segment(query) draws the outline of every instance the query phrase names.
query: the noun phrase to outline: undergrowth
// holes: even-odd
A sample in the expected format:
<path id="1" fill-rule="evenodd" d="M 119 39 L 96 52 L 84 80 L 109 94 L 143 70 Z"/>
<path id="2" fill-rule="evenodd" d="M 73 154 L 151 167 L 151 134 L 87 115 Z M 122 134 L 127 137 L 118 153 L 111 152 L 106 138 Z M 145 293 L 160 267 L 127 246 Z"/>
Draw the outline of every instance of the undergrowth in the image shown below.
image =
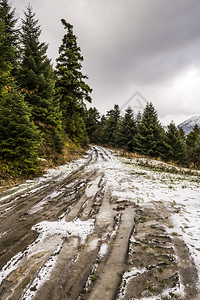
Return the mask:
<path id="1" fill-rule="evenodd" d="M 85 153 L 85 150 L 75 144 L 69 139 L 65 144 L 63 151 L 59 154 L 54 151 L 50 148 L 45 147 L 45 153 L 47 154 L 41 156 L 38 160 L 38 165 L 34 169 L 27 172 L 18 166 L 11 162 L 7 162 L 0 159 L 0 191 L 2 191 L 12 187 L 15 185 L 22 183 L 26 180 L 39 176 L 43 175 L 46 170 L 69 162 L 81 156 Z"/>
<path id="2" fill-rule="evenodd" d="M 199 176 L 200 178 L 200 170 L 198 169 L 194 169 L 183 167 L 174 163 L 175 162 L 165 162 L 159 158 L 154 158 L 137 154 L 138 153 L 133 153 L 122 150 L 123 149 L 110 148 L 111 151 L 113 151 L 119 156 L 125 157 L 131 160 L 130 163 L 134 163 L 135 160 L 136 164 L 147 169 L 159 172 L 165 172 L 182 175 L 192 175 Z"/>

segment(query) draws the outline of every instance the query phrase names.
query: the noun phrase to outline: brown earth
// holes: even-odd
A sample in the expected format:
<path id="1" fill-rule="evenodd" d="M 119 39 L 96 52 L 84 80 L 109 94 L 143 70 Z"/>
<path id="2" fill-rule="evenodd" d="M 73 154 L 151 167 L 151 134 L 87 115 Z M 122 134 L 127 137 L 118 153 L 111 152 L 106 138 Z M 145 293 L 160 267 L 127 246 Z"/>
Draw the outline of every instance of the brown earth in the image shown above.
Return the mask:
<path id="1" fill-rule="evenodd" d="M 111 162 L 112 157 L 109 152 L 99 147 L 94 147 L 88 155 L 85 164 L 65 177 L 59 176 L 49 179 L 33 188 L 13 194 L 8 191 L 1 196 L 9 196 L 0 202 L 0 269 L 5 271 L 0 274 L 5 274 L 12 264 L 13 268 L 2 281 L 0 287 L 0 300 L 34 299 L 38 300 L 85 299 L 95 300 L 128 299 L 159 299 L 163 300 L 176 299 L 191 300 L 198 299 L 196 283 L 197 279 L 197 273 L 187 247 L 179 236 L 168 234 L 166 228 L 171 226 L 169 219 L 170 215 L 163 203 L 151 203 L 141 207 L 131 202 L 124 201 L 119 203 L 116 198 L 111 197 L 112 187 L 105 178 L 104 169 L 99 167 L 98 161 Z M 67 235 L 61 238 L 58 234 L 46 236 L 44 240 L 38 241 L 38 233 L 30 228 L 42 221 L 56 221 L 64 214 L 66 222 L 72 222 L 78 218 L 82 221 L 94 220 L 94 229 L 83 244 L 79 237 Z M 56 262 L 47 279 L 40 286 L 35 279 L 42 280 L 40 272 L 45 264 L 56 257 Z M 60 192 L 52 198 L 49 196 L 56 192 Z M 30 290 L 29 297 L 25 291 Z"/>

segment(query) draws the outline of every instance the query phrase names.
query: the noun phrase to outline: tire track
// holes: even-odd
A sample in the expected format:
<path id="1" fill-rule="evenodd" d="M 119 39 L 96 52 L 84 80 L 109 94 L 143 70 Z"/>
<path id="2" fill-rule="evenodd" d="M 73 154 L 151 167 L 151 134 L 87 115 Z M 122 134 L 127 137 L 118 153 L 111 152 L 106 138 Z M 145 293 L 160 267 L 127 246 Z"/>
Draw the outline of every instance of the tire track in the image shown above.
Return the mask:
<path id="1" fill-rule="evenodd" d="M 109 151 L 101 147 L 93 146 L 80 165 L 69 173 L 65 174 L 61 173 L 20 191 L 13 190 L 13 194 L 5 193 L 0 204 L 1 229 L 0 240 L 0 299 L 5 300 L 39 300 L 43 299 L 60 300 L 66 299 L 77 300 L 97 300 L 145 299 L 149 298 L 163 300 L 177 298 L 194 300 L 197 295 L 196 283 L 197 279 L 197 273 L 186 246 L 179 237 L 170 235 L 166 229 L 170 226 L 169 219 L 170 214 L 164 205 L 151 203 L 147 206 L 138 206 L 124 198 L 124 186 L 131 182 L 131 178 Z M 124 177 L 117 181 L 117 172 L 122 172 Z M 113 182 L 109 177 L 112 172 L 116 172 Z M 113 198 L 113 187 L 119 191 Z"/>

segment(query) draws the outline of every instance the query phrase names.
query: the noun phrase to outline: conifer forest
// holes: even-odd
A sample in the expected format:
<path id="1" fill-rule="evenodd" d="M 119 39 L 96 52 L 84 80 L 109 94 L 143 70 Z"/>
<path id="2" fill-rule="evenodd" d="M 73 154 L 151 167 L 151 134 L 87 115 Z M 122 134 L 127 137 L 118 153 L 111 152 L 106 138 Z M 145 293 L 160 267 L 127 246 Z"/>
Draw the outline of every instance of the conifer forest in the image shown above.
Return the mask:
<path id="1" fill-rule="evenodd" d="M 40 40 L 41 27 L 33 8 L 29 5 L 25 9 L 24 14 L 19 27 L 19 21 L 15 15 L 15 10 L 8 0 L 1 0 L 0 5 L 0 126 L 0 164 L 1 172 L 0 179 L 11 177 L 34 175 L 39 171 L 43 160 L 51 159 L 55 165 L 63 161 L 65 149 L 70 146 L 71 152 L 86 148 L 91 144 L 98 144 L 118 148 L 144 156 L 156 158 L 182 166 L 196 168 L 200 168 L 200 129 L 197 125 L 187 136 L 181 128 L 177 128 L 172 121 L 165 130 L 159 121 L 157 112 L 151 102 L 147 103 L 144 111 L 135 115 L 131 107 L 127 108 L 125 114 L 121 114 L 119 106 L 117 104 L 102 117 L 96 108 L 88 108 L 87 104 L 92 102 L 91 94 L 92 90 L 87 83 L 88 77 L 82 73 L 82 65 L 83 59 L 76 35 L 73 30 L 73 26 L 63 18 L 60 25 L 64 27 L 65 32 L 59 48 L 59 54 L 54 68 L 47 54 L 48 45 Z"/>

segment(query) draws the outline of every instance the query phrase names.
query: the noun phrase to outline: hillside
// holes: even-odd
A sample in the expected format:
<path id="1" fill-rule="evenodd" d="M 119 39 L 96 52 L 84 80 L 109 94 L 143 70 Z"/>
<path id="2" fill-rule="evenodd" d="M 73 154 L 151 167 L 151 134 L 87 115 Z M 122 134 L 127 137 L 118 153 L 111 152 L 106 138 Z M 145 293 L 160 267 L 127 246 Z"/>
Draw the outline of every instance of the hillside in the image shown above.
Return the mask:
<path id="1" fill-rule="evenodd" d="M 198 115 L 196 115 L 186 120 L 180 124 L 178 126 L 182 128 L 184 131 L 186 135 L 190 133 L 195 125 L 197 124 L 200 128 L 200 116 Z"/>

